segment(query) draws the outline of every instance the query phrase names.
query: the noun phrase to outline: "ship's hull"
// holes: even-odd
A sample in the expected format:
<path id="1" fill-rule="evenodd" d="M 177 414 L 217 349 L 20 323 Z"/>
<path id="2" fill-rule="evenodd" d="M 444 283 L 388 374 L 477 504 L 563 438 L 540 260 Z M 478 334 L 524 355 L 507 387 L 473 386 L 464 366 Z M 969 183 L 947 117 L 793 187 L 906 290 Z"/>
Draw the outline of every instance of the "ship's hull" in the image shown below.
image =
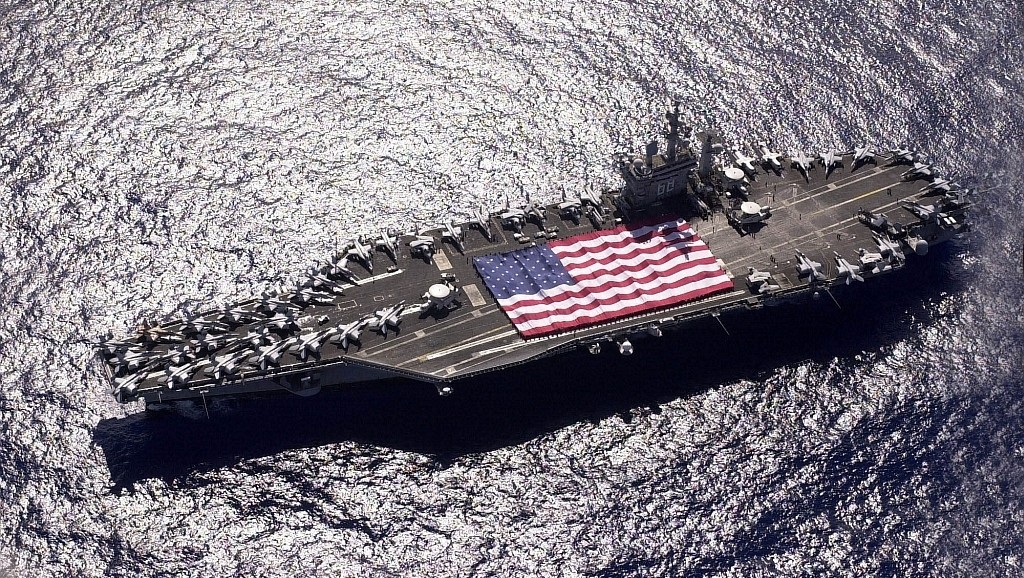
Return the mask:
<path id="1" fill-rule="evenodd" d="M 664 341 L 663 346 L 696 360 L 705 352 L 694 357 L 693 338 L 686 332 L 699 326 L 704 331 L 720 332 L 726 343 L 738 333 L 746 332 L 750 323 L 783 325 L 795 315 L 802 316 L 813 306 L 837 313 L 852 304 L 854 308 L 846 313 L 876 318 L 874 324 L 886 324 L 893 320 L 879 317 L 882 313 L 864 310 L 880 299 L 890 300 L 894 291 L 904 294 L 919 288 L 910 277 L 920 275 L 925 263 L 910 263 L 904 267 L 887 272 L 864 286 L 841 283 L 829 286 L 801 287 L 775 294 L 769 298 L 702 311 L 661 325 L 662 334 L 657 335 L 636 326 L 578 341 L 543 353 L 521 363 L 498 368 L 495 372 L 521 371 L 528 376 L 531 370 L 517 367 L 546 359 L 561 357 L 575 351 L 589 351 L 594 354 L 585 358 L 594 367 L 610 367 L 624 362 L 616 348 L 621 341 L 629 339 L 641 353 L 654 340 Z M 430 381 L 381 369 L 340 363 L 233 382 L 196 393 L 191 389 L 142 397 L 148 408 L 176 401 L 222 398 L 241 398 L 296 395 L 310 398 L 324 389 L 407 380 L 420 381 L 424 387 L 436 388 L 438 392 L 453 393 L 464 383 L 475 383 L 480 375 L 445 381 Z M 945 259 L 947 246 L 939 246 L 937 259 Z M 762 307 L 771 310 L 769 318 L 763 317 Z M 843 323 L 841 316 L 836 316 L 836 323 Z"/>
<path id="2" fill-rule="evenodd" d="M 176 390 L 160 389 L 145 394 L 139 398 L 147 404 L 159 404 L 177 401 L 221 397 L 243 397 L 270 394 L 309 396 L 316 395 L 324 387 L 340 386 L 381 381 L 398 378 L 398 375 L 378 369 L 341 363 L 298 372 L 283 372 L 279 374 L 227 381 L 224 384 L 198 390 L 188 388 Z"/>

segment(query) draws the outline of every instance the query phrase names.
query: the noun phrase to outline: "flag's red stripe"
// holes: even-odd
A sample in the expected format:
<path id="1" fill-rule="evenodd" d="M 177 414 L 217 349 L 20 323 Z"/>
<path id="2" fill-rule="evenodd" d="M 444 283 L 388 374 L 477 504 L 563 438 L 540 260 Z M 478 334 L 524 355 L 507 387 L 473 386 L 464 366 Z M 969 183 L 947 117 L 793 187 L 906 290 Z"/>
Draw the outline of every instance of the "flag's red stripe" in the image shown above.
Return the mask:
<path id="1" fill-rule="evenodd" d="M 734 288 L 731 279 L 715 285 L 693 292 L 668 298 L 655 302 L 651 302 L 626 308 L 609 315 L 604 315 L 577 321 L 559 321 L 547 326 L 527 329 L 518 327 L 523 323 L 513 322 L 524 337 L 536 337 L 573 329 L 581 328 L 630 316 L 640 313 L 648 312 L 689 301 L 694 300 Z"/>
<path id="2" fill-rule="evenodd" d="M 638 296 L 640 291 L 647 293 L 661 292 L 667 288 L 678 287 L 712 276 L 725 274 L 720 270 L 705 272 L 664 283 L 650 288 L 641 288 L 640 285 L 690 269 L 698 265 L 708 265 L 716 263 L 714 256 L 700 260 L 682 263 L 671 269 L 660 272 L 652 272 L 642 277 L 607 282 L 594 287 L 569 286 L 572 288 L 559 295 L 538 297 L 533 299 L 525 299 L 504 307 L 509 311 L 513 311 L 521 307 L 543 304 L 553 305 L 571 299 L 583 297 L 590 294 L 598 293 L 617 288 L 635 287 L 633 293 L 625 294 L 618 294 L 608 299 L 619 300 L 634 295 Z"/>
<path id="3" fill-rule="evenodd" d="M 691 239 L 674 242 L 649 245 L 639 245 L 619 248 L 607 255 L 600 256 L 596 255 L 606 248 L 602 247 L 576 256 L 557 255 L 564 267 L 570 270 L 574 268 L 586 267 L 592 264 L 607 264 L 619 260 L 631 259 L 645 255 L 653 256 L 668 249 L 674 251 L 673 255 L 677 258 L 684 258 L 689 252 L 707 250 L 706 244 Z M 578 263 L 569 261 L 572 258 L 585 260 Z"/>
<path id="4" fill-rule="evenodd" d="M 504 309 L 512 315 L 525 307 L 540 305 L 548 305 L 552 307 L 548 310 L 536 313 L 527 313 L 515 316 L 515 320 L 522 319 L 538 320 L 558 314 L 565 314 L 596 309 L 622 301 L 643 296 L 657 296 L 698 281 L 719 277 L 725 277 L 721 271 L 709 271 L 687 277 L 679 282 L 660 286 L 657 290 L 647 291 L 642 291 L 638 288 L 633 288 L 632 292 L 616 294 L 606 298 L 596 300 L 588 304 L 569 304 L 565 307 L 558 307 L 558 303 L 585 296 L 599 291 L 589 291 L 576 295 L 564 294 L 548 299 L 519 302 Z M 616 287 L 621 288 L 631 287 L 631 283 L 622 283 L 610 284 L 608 288 Z M 682 293 L 684 296 L 693 292 Z M 704 288 L 693 290 L 699 292 Z"/>
<path id="5" fill-rule="evenodd" d="M 715 263 L 717 259 L 713 256 L 682 260 L 678 255 L 669 255 L 658 259 L 642 260 L 635 264 L 616 264 L 616 259 L 607 263 L 601 262 L 604 266 L 593 272 L 586 272 L 587 266 L 581 266 L 566 267 L 571 276 L 578 282 L 588 279 L 593 279 L 610 274 L 631 273 L 639 273 L 651 266 L 657 266 L 675 262 L 678 263 L 674 268 L 658 272 L 658 276 L 665 276 L 684 268 L 694 267 L 698 265 Z M 634 283 L 641 283 L 640 278 L 633 278 Z M 592 292 L 599 289 L 588 288 Z M 649 275 L 642 279 L 651 279 Z"/>

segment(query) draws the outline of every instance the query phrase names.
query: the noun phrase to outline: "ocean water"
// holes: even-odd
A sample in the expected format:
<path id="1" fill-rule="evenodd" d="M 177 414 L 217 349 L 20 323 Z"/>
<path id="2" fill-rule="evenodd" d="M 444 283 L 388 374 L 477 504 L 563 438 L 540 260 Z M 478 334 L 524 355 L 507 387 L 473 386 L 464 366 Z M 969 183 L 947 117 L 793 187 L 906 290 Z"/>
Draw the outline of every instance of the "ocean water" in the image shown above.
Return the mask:
<path id="1" fill-rule="evenodd" d="M 111 2 L 3 1 L 0 12 L 0 576 L 1024 576 L 1024 161 L 1024 10 L 1014 0 L 954 0 L 591 2 Z M 93 343 L 108 331 L 124 336 L 145 319 L 249 296 L 297 274 L 359 232 L 437 222 L 450 214 L 616 185 L 612 155 L 637 149 L 659 129 L 665 107 L 677 99 L 691 125 L 716 128 L 731 143 L 770 141 L 780 150 L 910 145 L 958 181 L 977 188 L 973 234 L 897 279 L 836 294 L 843 308 L 817 303 L 726 319 L 728 336 L 715 324 L 695 324 L 680 335 L 638 344 L 634 357 L 572 355 L 457 386 L 455 396 L 441 400 L 430 386 L 398 382 L 323 393 L 315 398 L 219 401 L 155 415 L 113 401 L 93 356 Z"/>

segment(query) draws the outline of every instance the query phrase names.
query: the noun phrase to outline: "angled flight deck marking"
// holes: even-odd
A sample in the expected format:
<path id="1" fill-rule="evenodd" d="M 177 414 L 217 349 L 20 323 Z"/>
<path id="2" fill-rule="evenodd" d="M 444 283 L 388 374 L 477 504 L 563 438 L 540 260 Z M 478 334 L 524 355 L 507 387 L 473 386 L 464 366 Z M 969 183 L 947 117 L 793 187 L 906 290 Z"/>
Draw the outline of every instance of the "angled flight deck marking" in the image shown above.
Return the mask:
<path id="1" fill-rule="evenodd" d="M 858 175 L 859 178 L 848 182 L 835 182 L 823 187 L 825 190 L 795 200 L 783 201 L 779 207 L 791 207 L 800 203 L 811 200 L 820 196 L 834 191 L 867 179 L 875 177 L 895 167 L 888 168 L 878 168 L 869 173 Z"/>
<path id="2" fill-rule="evenodd" d="M 839 203 L 830 206 L 808 214 L 808 217 L 814 216 L 824 212 L 829 211 L 837 207 L 845 205 L 877 194 L 893 187 L 889 186 L 880 188 Z"/>
<path id="3" fill-rule="evenodd" d="M 371 284 L 382 279 L 402 274 L 405 270 L 401 269 L 397 269 L 397 270 L 353 281 L 351 285 L 361 286 Z"/>
<path id="4" fill-rule="evenodd" d="M 459 372 L 464 372 L 475 367 L 488 363 L 490 361 L 489 357 L 496 353 L 506 354 L 531 344 L 531 342 L 521 341 L 519 342 L 492 348 L 473 353 L 470 358 L 455 363 L 435 372 L 446 377 Z"/>
<path id="5" fill-rule="evenodd" d="M 445 323 L 421 330 L 423 333 L 422 337 L 426 337 L 439 331 L 446 331 L 453 327 L 469 322 L 481 317 L 500 311 L 496 305 L 486 309 L 475 309 L 468 313 L 445 321 Z M 415 332 L 417 333 L 400 335 L 393 338 L 392 342 L 386 343 L 387 347 L 373 346 L 362 349 L 359 353 L 368 357 L 380 354 L 399 347 L 406 346 L 411 342 L 422 338 L 418 335 L 420 331 Z M 461 317 L 461 321 L 453 321 Z"/>
<path id="6" fill-rule="evenodd" d="M 519 333 L 515 330 L 507 330 L 497 334 L 484 337 L 488 334 L 505 329 L 505 327 L 498 327 L 473 338 L 462 341 L 451 347 L 397 364 L 398 366 L 402 366 L 419 361 L 424 361 L 436 359 L 474 347 L 477 345 L 508 337 L 514 336 Z"/>

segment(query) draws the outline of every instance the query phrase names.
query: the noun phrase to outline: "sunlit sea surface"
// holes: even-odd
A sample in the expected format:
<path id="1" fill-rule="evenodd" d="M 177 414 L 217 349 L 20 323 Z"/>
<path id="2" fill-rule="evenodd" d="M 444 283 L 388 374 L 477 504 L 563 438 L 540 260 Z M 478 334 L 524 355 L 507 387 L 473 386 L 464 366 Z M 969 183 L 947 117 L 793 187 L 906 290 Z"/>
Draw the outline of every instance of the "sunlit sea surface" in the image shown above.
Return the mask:
<path id="1" fill-rule="evenodd" d="M 0 557 L 0 576 L 1024 576 L 1024 277 L 1021 270 L 1024 221 L 1024 11 L 1015 0 L 953 0 L 589 2 L 240 2 L 5 1 L 0 7 Z M 715 324 L 696 324 L 681 335 L 638 344 L 634 357 L 572 355 L 463 385 L 448 399 L 415 382 L 364 386 L 313 397 L 213 402 L 154 415 L 114 402 L 93 355 L 93 342 L 108 331 L 125 336 L 142 320 L 249 296 L 295 276 L 359 232 L 437 223 L 448 215 L 618 185 L 612 155 L 635 150 L 659 130 L 665 106 L 679 99 L 688 124 L 715 129 L 737 146 L 765 140 L 784 150 L 909 145 L 958 181 L 977 188 L 973 234 L 898 279 L 838 294 L 842 308 L 820 303 L 729 319 L 731 337 Z"/>

